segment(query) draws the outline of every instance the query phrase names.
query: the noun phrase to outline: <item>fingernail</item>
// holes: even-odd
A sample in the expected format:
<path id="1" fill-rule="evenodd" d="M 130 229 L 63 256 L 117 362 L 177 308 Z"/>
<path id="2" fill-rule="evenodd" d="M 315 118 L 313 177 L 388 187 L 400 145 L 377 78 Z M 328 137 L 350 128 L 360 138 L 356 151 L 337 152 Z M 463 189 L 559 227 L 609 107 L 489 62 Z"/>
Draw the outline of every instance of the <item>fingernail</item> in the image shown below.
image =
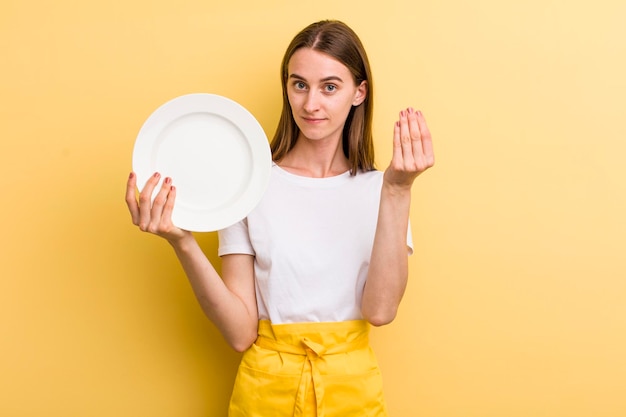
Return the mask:
<path id="1" fill-rule="evenodd" d="M 408 108 L 408 113 L 411 114 L 414 112 L 414 109 L 411 107 Z"/>
<path id="2" fill-rule="evenodd" d="M 156 177 L 157 179 L 160 175 L 160 173 L 156 172 L 154 174 L 155 179 Z"/>
<path id="3" fill-rule="evenodd" d="M 164 181 L 165 184 L 169 184 L 171 183 L 171 179 L 170 177 L 166 177 Z"/>
<path id="4" fill-rule="evenodd" d="M 129 179 L 132 179 L 134 177 L 134 173 L 132 171 L 129 175 Z"/>

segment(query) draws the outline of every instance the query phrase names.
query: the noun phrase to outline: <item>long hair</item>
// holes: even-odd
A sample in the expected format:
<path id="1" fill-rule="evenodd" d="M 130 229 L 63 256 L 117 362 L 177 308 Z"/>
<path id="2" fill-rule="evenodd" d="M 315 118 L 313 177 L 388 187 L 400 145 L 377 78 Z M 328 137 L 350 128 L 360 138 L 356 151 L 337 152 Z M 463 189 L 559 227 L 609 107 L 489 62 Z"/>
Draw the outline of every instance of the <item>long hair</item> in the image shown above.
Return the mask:
<path id="1" fill-rule="evenodd" d="M 360 105 L 352 107 L 346 121 L 342 135 L 343 152 L 349 161 L 351 175 L 355 175 L 359 170 L 369 171 L 374 169 L 374 151 L 372 134 L 373 88 L 370 66 L 364 47 L 355 32 L 344 23 L 336 20 L 324 20 L 310 25 L 297 34 L 289 45 L 282 60 L 281 71 L 281 81 L 283 97 L 283 104 L 280 119 L 274 136 L 271 142 L 272 159 L 279 162 L 294 146 L 299 133 L 299 129 L 294 120 L 287 93 L 288 65 L 291 58 L 296 51 L 301 48 L 309 48 L 327 54 L 345 65 L 352 74 L 355 84 L 359 85 L 362 81 L 367 81 L 367 91 L 365 99 Z"/>

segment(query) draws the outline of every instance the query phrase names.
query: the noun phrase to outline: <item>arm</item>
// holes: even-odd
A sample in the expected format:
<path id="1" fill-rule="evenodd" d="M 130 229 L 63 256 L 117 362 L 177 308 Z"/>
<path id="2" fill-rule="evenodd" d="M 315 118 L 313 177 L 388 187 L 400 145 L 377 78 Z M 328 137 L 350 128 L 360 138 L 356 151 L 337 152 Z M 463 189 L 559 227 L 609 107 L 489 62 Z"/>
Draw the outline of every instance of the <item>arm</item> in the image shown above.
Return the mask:
<path id="1" fill-rule="evenodd" d="M 390 323 L 395 317 L 407 284 L 408 274 L 408 255 L 406 243 L 412 184 L 418 175 L 434 165 L 434 156 L 431 136 L 422 113 L 410 109 L 400 112 L 400 119 L 394 126 L 394 144 L 392 160 L 385 172 L 381 192 L 378 220 L 368 275 L 364 290 L 361 307 L 364 318 L 374 325 L 378 326 Z"/>
<path id="2" fill-rule="evenodd" d="M 171 185 L 171 179 L 166 178 L 153 203 L 150 198 L 159 180 L 159 174 L 155 174 L 147 183 L 137 199 L 136 194 L 136 177 L 132 173 L 127 183 L 126 200 L 133 221 L 142 231 L 153 233 L 166 239 L 173 248 L 186 274 L 203 311 L 218 328 L 231 347 L 238 351 L 246 350 L 257 338 L 258 314 L 256 304 L 253 274 L 253 257 L 249 255 L 228 255 L 223 258 L 221 278 L 201 249 L 192 233 L 178 228 L 172 224 L 171 217 L 177 190 Z"/>

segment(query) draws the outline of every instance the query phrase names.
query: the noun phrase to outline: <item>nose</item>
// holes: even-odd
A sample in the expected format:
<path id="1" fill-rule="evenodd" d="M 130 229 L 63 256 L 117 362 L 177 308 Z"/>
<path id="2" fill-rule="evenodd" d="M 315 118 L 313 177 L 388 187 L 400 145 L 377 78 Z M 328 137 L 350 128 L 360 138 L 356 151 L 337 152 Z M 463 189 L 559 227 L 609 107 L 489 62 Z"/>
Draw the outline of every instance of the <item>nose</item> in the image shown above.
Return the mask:
<path id="1" fill-rule="evenodd" d="M 307 95 L 303 106 L 305 111 L 309 113 L 313 113 L 319 109 L 319 99 L 315 91 L 311 90 L 312 91 L 309 91 Z"/>

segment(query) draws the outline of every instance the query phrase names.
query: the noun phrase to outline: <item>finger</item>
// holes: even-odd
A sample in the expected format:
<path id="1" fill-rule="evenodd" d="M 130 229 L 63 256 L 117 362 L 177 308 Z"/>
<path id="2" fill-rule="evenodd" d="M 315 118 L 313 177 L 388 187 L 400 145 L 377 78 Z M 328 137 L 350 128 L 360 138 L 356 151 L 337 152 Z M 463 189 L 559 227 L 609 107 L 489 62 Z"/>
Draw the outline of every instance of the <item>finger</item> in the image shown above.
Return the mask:
<path id="1" fill-rule="evenodd" d="M 408 125 L 410 132 L 411 141 L 412 149 L 413 156 L 416 161 L 423 158 L 422 139 L 421 131 L 418 120 L 418 113 L 412 108 L 408 108 Z"/>
<path id="2" fill-rule="evenodd" d="M 139 207 L 136 194 L 136 176 L 134 172 L 131 172 L 128 179 L 127 183 L 125 199 L 130 213 L 133 224 L 137 225 L 139 221 Z"/>
<path id="3" fill-rule="evenodd" d="M 166 202 L 163 208 L 162 217 L 162 221 L 163 225 L 169 228 L 173 225 L 171 220 L 176 197 L 176 187 L 171 186 L 169 192 Z"/>
<path id="4" fill-rule="evenodd" d="M 161 187 L 154 199 L 151 210 L 150 217 L 150 221 L 148 227 L 148 231 L 155 233 L 160 232 L 160 227 L 162 223 L 162 219 L 164 208 L 167 203 L 168 199 L 168 195 L 170 191 L 171 187 L 171 178 L 166 176 Z"/>
<path id="5" fill-rule="evenodd" d="M 400 138 L 402 150 L 402 154 L 404 166 L 408 166 L 412 165 L 414 160 L 412 147 L 411 132 L 409 127 L 408 114 L 408 110 L 404 110 L 400 112 Z"/>
<path id="6" fill-rule="evenodd" d="M 400 135 L 400 123 L 401 122 L 397 121 L 394 123 L 393 142 L 392 162 L 402 161 L 402 147 Z"/>
<path id="7" fill-rule="evenodd" d="M 431 133 L 428 127 L 424 116 L 422 112 L 418 110 L 417 115 L 417 120 L 421 134 L 422 142 L 422 148 L 425 160 L 428 167 L 433 166 L 434 164 L 434 151 Z"/>
<path id="8" fill-rule="evenodd" d="M 158 183 L 160 179 L 161 175 L 157 172 L 150 177 L 141 191 L 139 197 L 139 220 L 138 224 L 140 229 L 143 231 L 147 231 L 149 225 L 151 220 L 152 195 L 154 189 Z"/>

